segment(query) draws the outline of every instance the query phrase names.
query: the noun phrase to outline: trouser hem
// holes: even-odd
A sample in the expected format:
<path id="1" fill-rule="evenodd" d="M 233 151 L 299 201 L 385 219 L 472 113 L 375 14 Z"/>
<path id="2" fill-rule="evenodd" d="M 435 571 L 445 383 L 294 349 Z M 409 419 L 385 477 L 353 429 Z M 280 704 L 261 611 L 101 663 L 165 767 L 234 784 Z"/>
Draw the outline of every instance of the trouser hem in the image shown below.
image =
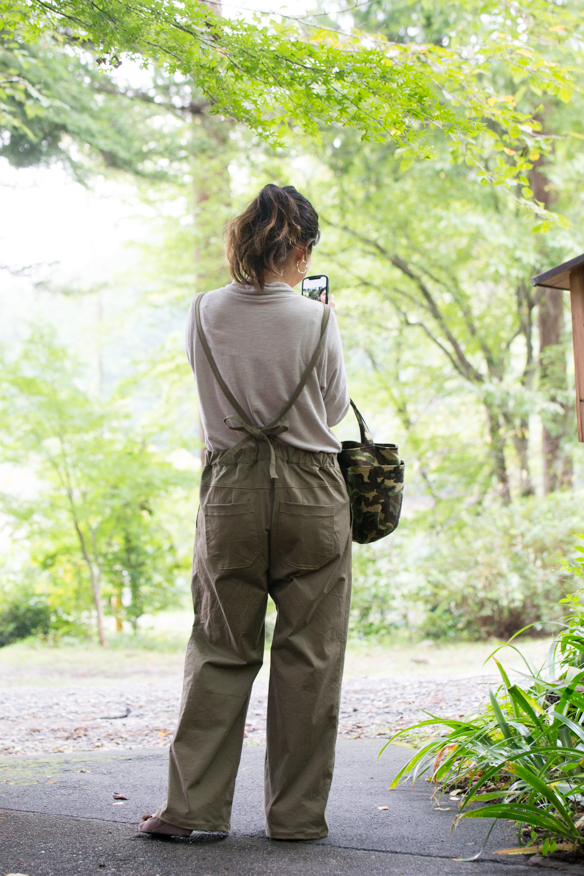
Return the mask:
<path id="1" fill-rule="evenodd" d="M 328 830 L 317 833 L 307 833 L 301 832 L 285 833 L 278 831 L 270 831 L 266 828 L 266 834 L 270 839 L 283 840 L 316 840 L 324 838 L 328 836 Z"/>
<path id="2" fill-rule="evenodd" d="M 165 812 L 161 814 L 156 813 L 157 817 L 166 822 L 176 827 L 179 827 L 193 831 L 228 833 L 230 832 L 230 825 L 225 823 L 217 825 L 218 824 L 211 824 L 200 821 L 187 824 L 179 818 L 176 818 Z"/>

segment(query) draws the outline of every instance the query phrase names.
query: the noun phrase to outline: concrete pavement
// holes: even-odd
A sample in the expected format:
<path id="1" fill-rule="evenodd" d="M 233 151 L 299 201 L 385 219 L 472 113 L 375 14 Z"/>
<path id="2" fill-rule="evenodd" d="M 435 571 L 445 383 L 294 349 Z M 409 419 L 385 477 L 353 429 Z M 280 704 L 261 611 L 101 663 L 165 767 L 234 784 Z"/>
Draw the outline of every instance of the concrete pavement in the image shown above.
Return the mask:
<path id="1" fill-rule="evenodd" d="M 26 874 L 30 876 L 70 876 L 100 874 L 123 876 L 225 876 L 321 876 L 414 876 L 468 876 L 533 876 L 537 873 L 558 873 L 557 865 L 575 875 L 584 874 L 584 867 L 492 854 L 495 850 L 515 844 L 512 825 L 498 823 L 479 862 L 468 863 L 455 860 L 472 856 L 480 849 L 491 823 L 481 820 L 463 821 L 451 835 L 450 828 L 456 804 L 447 799 L 438 804 L 432 800 L 430 787 L 426 781 L 389 791 L 387 787 L 412 750 L 393 745 L 378 759 L 382 741 L 362 739 L 338 741 L 336 770 L 328 810 L 330 833 L 324 841 L 293 843 L 265 839 L 262 810 L 263 745 L 245 744 L 234 803 L 232 831 L 227 839 L 195 834 L 192 839 L 160 841 L 137 834 L 136 827 L 142 815 L 154 811 L 165 796 L 167 755 L 164 751 L 97 752 L 31 757 L 8 757 L 0 759 L 0 874 Z M 113 793 L 129 798 L 125 801 L 114 801 Z"/>

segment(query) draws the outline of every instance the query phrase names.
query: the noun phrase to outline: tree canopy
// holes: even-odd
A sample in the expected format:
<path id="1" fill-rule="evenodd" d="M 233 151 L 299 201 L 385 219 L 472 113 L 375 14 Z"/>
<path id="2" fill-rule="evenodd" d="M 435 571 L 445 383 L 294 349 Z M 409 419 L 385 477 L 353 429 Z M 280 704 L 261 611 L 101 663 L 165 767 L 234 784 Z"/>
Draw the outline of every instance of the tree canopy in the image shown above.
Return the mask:
<path id="1" fill-rule="evenodd" d="M 75 53 L 95 52 L 102 68 L 116 68 L 125 57 L 161 67 L 172 75 L 191 79 L 204 111 L 238 120 L 272 144 L 282 143 L 289 128 L 315 138 L 326 125 L 354 128 L 364 140 L 393 140 L 407 155 L 431 156 L 433 131 L 437 129 L 452 141 L 453 151 L 477 167 L 481 180 L 507 186 L 519 202 L 544 216 L 545 204 L 535 200 L 526 175 L 536 157 L 552 145 L 538 118 L 538 108 L 522 106 L 522 96 L 529 91 L 567 101 L 581 85 L 579 70 L 568 61 L 582 40 L 583 22 L 578 3 L 573 9 L 544 0 L 509 2 L 468 0 L 457 5 L 457 15 L 436 40 L 421 29 L 423 40 L 403 39 L 383 32 L 383 17 L 376 19 L 374 4 L 361 22 L 367 29 L 341 29 L 338 23 L 263 14 L 251 22 L 218 16 L 210 4 L 195 0 L 152 0 L 142 3 L 107 0 L 98 6 L 90 0 L 55 2 L 28 0 L 15 7 L 9 0 L 0 0 L 5 35 L 26 43 L 51 38 Z M 60 98 L 28 81 L 25 71 L 7 69 L 0 83 L 4 125 L 14 116 L 14 130 L 27 124 L 16 110 L 24 105 L 30 117 Z M 439 4 L 445 17 L 447 5 Z"/>

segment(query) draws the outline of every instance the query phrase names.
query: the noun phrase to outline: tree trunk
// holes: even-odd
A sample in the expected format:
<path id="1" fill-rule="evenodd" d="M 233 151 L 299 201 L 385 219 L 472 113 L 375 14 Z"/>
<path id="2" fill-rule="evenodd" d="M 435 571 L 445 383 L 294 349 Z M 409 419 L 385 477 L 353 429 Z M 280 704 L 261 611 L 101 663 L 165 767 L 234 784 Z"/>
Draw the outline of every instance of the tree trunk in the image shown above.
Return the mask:
<path id="1" fill-rule="evenodd" d="M 519 463 L 520 487 L 520 494 L 524 497 L 533 495 L 535 492 L 531 478 L 529 463 L 529 425 L 527 417 L 522 417 L 516 430 L 513 440 Z"/>
<path id="2" fill-rule="evenodd" d="M 117 633 L 123 632 L 123 605 L 122 600 L 120 595 L 114 596 L 115 623 L 116 634 Z"/>
<path id="3" fill-rule="evenodd" d="M 486 404 L 489 427 L 490 443 L 490 448 L 493 470 L 499 486 L 499 494 L 504 505 L 509 505 L 511 502 L 511 495 L 505 456 L 505 437 L 501 433 L 500 415 L 498 411 Z"/>
<path id="4" fill-rule="evenodd" d="M 94 569 L 90 564 L 90 573 L 92 594 L 97 617 L 97 629 L 100 646 L 107 647 L 107 641 L 105 635 L 105 621 L 101 596 L 101 576 L 99 572 Z"/>
<path id="5" fill-rule="evenodd" d="M 93 600 L 97 616 L 97 629 L 99 641 L 101 646 L 106 647 L 107 643 L 105 636 L 105 632 L 104 615 L 101 596 L 101 568 L 99 564 L 94 565 L 88 547 L 84 534 L 80 525 L 71 487 L 69 482 L 67 491 L 74 525 L 79 541 L 84 560 L 85 560 L 89 575 Z"/>

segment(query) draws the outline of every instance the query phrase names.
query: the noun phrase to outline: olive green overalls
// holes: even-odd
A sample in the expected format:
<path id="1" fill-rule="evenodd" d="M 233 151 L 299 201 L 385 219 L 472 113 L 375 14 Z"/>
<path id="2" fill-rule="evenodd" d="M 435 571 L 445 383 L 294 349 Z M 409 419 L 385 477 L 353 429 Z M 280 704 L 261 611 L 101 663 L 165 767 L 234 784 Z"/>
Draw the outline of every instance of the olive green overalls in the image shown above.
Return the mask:
<path id="1" fill-rule="evenodd" d="M 155 814 L 173 825 L 204 831 L 228 831 L 251 687 L 263 661 L 265 612 L 269 592 L 278 610 L 271 652 L 265 769 L 265 814 L 268 836 L 280 839 L 315 839 L 328 835 L 325 809 L 332 779 L 351 584 L 351 537 L 349 499 L 335 453 L 304 451 L 274 440 L 288 428 L 282 419 L 300 394 L 321 353 L 330 311 L 325 305 L 319 343 L 295 393 L 278 418 L 264 428 L 253 427 L 220 376 L 202 330 L 199 310 L 201 294 L 196 301 L 197 332 L 215 376 L 236 414 L 232 418 L 247 435 L 230 450 L 207 451 L 201 482 L 192 579 L 195 619 L 186 657 L 184 685 L 178 727 L 170 751 L 168 800 Z M 255 447 L 241 447 L 254 437 Z"/>

